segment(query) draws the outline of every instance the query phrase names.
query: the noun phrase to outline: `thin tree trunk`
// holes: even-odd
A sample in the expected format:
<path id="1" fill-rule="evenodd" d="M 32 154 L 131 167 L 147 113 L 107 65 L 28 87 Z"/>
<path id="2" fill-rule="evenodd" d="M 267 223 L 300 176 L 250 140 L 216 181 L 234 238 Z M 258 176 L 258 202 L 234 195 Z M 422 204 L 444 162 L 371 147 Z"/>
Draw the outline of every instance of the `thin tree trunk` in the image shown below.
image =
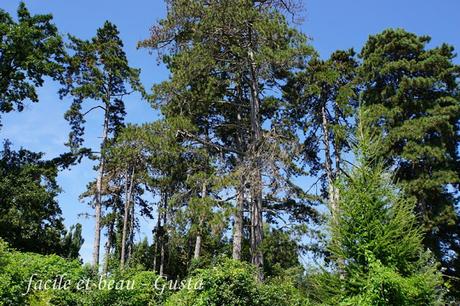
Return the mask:
<path id="1" fill-rule="evenodd" d="M 157 267 L 158 247 L 160 242 L 159 243 L 160 232 L 159 234 L 161 223 L 161 209 L 160 205 L 158 205 L 157 218 L 157 222 L 155 234 L 154 256 L 154 260 L 153 264 L 154 270 L 156 272 L 158 272 Z"/>
<path id="2" fill-rule="evenodd" d="M 127 259 L 130 259 L 132 255 L 133 251 L 134 242 L 135 228 L 135 211 L 134 198 L 134 194 L 135 193 L 131 192 L 131 211 L 129 215 L 129 220 L 130 224 L 129 228 L 129 232 L 128 236 L 129 238 L 127 241 Z"/>
<path id="3" fill-rule="evenodd" d="M 167 193 L 165 193 L 164 198 L 164 204 L 163 219 L 163 223 L 161 235 L 160 241 L 161 239 L 160 252 L 160 262 L 159 275 L 162 276 L 164 275 L 165 254 L 166 253 L 165 246 L 165 230 L 167 219 L 167 208 L 168 202 Z"/>
<path id="4" fill-rule="evenodd" d="M 114 228 L 114 222 L 113 219 L 110 223 L 107 233 L 107 241 L 105 246 L 105 250 L 104 263 L 102 274 L 107 275 L 109 266 L 110 252 L 113 242 L 112 240 Z M 114 215 L 116 215 L 116 209 L 114 209 Z"/>
<path id="5" fill-rule="evenodd" d="M 120 265 L 120 269 L 124 269 L 125 262 L 126 258 L 126 244 L 128 228 L 129 215 L 131 206 L 131 196 L 133 187 L 134 179 L 134 175 L 135 171 L 134 166 L 129 176 L 127 171 L 127 175 L 125 183 L 125 200 L 124 211 L 123 222 L 122 237 L 121 246 Z"/>
<path id="6" fill-rule="evenodd" d="M 339 206 L 339 200 L 338 189 L 334 185 L 334 181 L 339 170 L 340 164 L 340 156 L 338 151 L 338 147 L 336 141 L 334 137 L 332 139 L 332 143 L 334 147 L 335 155 L 335 171 L 333 170 L 332 165 L 332 159 L 330 147 L 329 130 L 329 123 L 327 117 L 326 108 L 326 104 L 324 103 L 321 109 L 322 118 L 323 140 L 325 147 L 325 164 L 326 172 L 328 183 L 328 201 L 330 206 L 333 224 L 338 222 Z M 339 271 L 340 278 L 343 279 L 345 276 L 344 268 L 345 264 L 343 258 L 337 258 L 337 262 Z"/>
<path id="7" fill-rule="evenodd" d="M 104 150 L 108 135 L 109 111 L 106 107 L 104 114 L 104 120 L 102 136 L 101 151 L 99 167 L 98 171 L 98 175 L 96 183 L 95 206 L 95 230 L 93 248 L 93 267 L 97 269 L 99 265 L 100 245 L 101 224 L 102 212 L 102 184 L 104 172 L 105 162 Z"/>
<path id="8" fill-rule="evenodd" d="M 235 217 L 234 225 L 233 244 L 233 248 L 232 257 L 237 260 L 241 260 L 242 247 L 243 235 L 243 228 L 244 206 L 244 190 L 245 188 L 244 183 L 245 183 L 243 178 L 241 178 L 240 183 L 238 187 L 237 194 L 237 199 Z"/>
<path id="9" fill-rule="evenodd" d="M 263 239 L 262 199 L 262 184 L 261 161 L 258 152 L 258 147 L 261 141 L 262 135 L 260 117 L 260 106 L 258 82 L 256 67 L 253 50 L 250 48 L 248 54 L 249 58 L 250 78 L 251 104 L 251 127 L 252 131 L 251 154 L 252 158 L 254 159 L 252 172 L 254 176 L 251 186 L 252 191 L 251 242 L 251 252 L 252 262 L 259 270 L 258 278 L 261 282 L 263 279 L 263 273 L 262 269 L 263 265 L 263 254 L 260 248 L 261 243 Z M 252 45 L 252 30 L 249 31 L 250 37 L 249 39 Z"/>
<path id="10" fill-rule="evenodd" d="M 335 193 L 333 184 L 334 182 L 334 175 L 332 167 L 332 160 L 330 146 L 329 132 L 329 128 L 327 116 L 326 111 L 326 105 L 321 106 L 322 123 L 323 137 L 323 141 L 325 149 L 325 167 L 327 179 L 328 187 L 328 200 L 331 210 L 332 217 L 335 223 L 337 211 L 337 204 L 335 201 Z"/>
<path id="11" fill-rule="evenodd" d="M 195 243 L 194 255 L 194 259 L 198 259 L 200 256 L 201 252 L 202 236 L 203 218 L 202 216 L 199 216 L 199 222 L 198 231 Z M 203 201 L 204 201 L 207 195 L 207 185 L 205 181 L 202 186 L 202 190 L 201 197 Z M 204 204 L 205 203 L 201 204 L 204 205 Z"/>

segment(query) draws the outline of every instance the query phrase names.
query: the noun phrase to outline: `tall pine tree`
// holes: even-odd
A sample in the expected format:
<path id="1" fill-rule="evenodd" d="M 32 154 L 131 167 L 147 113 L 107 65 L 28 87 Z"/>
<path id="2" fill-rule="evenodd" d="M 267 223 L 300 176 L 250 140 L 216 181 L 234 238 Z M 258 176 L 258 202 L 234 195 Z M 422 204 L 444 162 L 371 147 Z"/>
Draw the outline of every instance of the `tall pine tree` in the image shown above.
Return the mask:
<path id="1" fill-rule="evenodd" d="M 116 135 L 123 126 L 123 121 L 125 114 L 125 108 L 123 97 L 135 91 L 143 92 L 139 80 L 139 70 L 130 67 L 116 26 L 107 21 L 102 28 L 98 29 L 96 36 L 87 42 L 71 36 L 70 48 L 73 52 L 67 59 L 67 64 L 64 82 L 64 86 L 61 91 L 62 96 L 69 95 L 73 97 L 72 105 L 65 115 L 72 128 L 67 145 L 71 147 L 76 155 L 84 142 L 84 132 L 85 116 L 91 111 L 101 109 L 103 114 L 102 127 L 102 133 L 97 171 L 96 191 L 94 199 L 95 215 L 95 229 L 93 251 L 93 263 L 96 267 L 99 263 L 102 208 L 102 187 L 105 168 L 105 150 L 109 143 Z M 83 111 L 83 104 L 87 101 L 93 101 L 99 104 Z"/>
<path id="2" fill-rule="evenodd" d="M 372 126 L 383 137 L 383 145 L 379 156 L 385 160 L 387 166 L 393 166 L 396 170 L 395 179 L 403 184 L 409 196 L 416 200 L 415 212 L 426 233 L 424 240 L 425 246 L 435 253 L 448 275 L 460 277 L 460 222 L 456 208 L 459 199 L 455 194 L 459 191 L 460 181 L 460 157 L 458 148 L 460 137 L 460 105 L 458 84 L 460 73 L 460 67 L 453 63 L 454 54 L 453 47 L 446 44 L 431 49 L 427 49 L 430 38 L 426 36 L 418 36 L 400 29 L 389 29 L 375 36 L 371 36 L 363 48 L 360 55 L 363 61 L 360 73 L 363 89 L 362 98 L 370 113 Z"/>

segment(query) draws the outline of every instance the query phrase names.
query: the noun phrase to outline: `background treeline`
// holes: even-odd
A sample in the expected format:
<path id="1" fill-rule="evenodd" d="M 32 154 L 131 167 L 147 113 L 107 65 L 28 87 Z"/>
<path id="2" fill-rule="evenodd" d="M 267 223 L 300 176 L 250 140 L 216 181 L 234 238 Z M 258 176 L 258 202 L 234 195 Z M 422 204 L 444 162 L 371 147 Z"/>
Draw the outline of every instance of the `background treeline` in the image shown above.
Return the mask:
<path id="1" fill-rule="evenodd" d="M 430 38 L 391 28 L 370 37 L 358 54 L 353 49 L 336 51 L 325 60 L 309 45 L 306 35 L 289 22 L 300 12 L 299 2 L 276 0 L 255 1 L 250 0 L 167 0 L 167 16 L 151 27 L 151 36 L 138 45 L 156 52 L 170 72 L 170 78 L 147 91 L 139 79 L 140 70 L 130 67 L 116 26 L 107 21 L 90 40 L 61 36 L 49 15 L 31 15 L 23 3 L 19 6 L 17 19 L 0 9 L 0 112 L 22 111 L 26 102 L 38 102 L 37 90 L 48 77 L 60 83 L 59 97 L 72 102 L 64 115 L 71 128 L 67 144 L 69 150 L 53 160 L 44 160 L 41 153 L 13 149 L 7 140 L 0 155 L 0 236 L 7 244 L 0 244 L 0 296 L 6 305 L 47 301 L 61 305 L 141 305 L 166 303 L 172 305 L 300 305 L 308 304 L 345 305 L 414 305 L 455 304 L 460 294 L 460 227 L 458 201 L 460 182 L 460 117 L 459 66 L 454 64 L 454 47 L 446 44 L 428 49 Z M 159 294 L 150 287 L 136 291 L 34 292 L 28 296 L 17 295 L 37 268 L 48 278 L 66 271 L 72 277 L 107 275 L 112 278 L 134 277 L 148 284 L 157 274 L 173 280 L 204 279 L 204 290 Z M 65 230 L 56 197 L 60 190 L 55 180 L 60 170 L 85 161 L 86 157 L 96 161 L 95 178 L 82 196 L 94 210 L 95 222 L 92 268 L 81 266 L 76 260 L 83 241 L 80 224 Z M 159 119 L 142 125 L 125 124 L 125 97 L 136 92 L 160 112 Z M 86 114 L 100 111 L 100 149 L 85 148 L 85 134 Z M 141 215 L 156 223 L 150 240 L 135 241 Z M 306 266 L 300 259 L 307 257 L 311 259 Z"/>

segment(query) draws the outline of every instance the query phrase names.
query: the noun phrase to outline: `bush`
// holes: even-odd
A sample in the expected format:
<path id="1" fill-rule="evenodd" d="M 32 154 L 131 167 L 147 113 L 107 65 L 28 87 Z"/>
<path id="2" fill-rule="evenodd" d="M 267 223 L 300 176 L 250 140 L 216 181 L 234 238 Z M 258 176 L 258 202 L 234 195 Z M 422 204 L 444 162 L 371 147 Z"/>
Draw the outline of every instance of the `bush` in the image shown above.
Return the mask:
<path id="1" fill-rule="evenodd" d="M 291 305 L 307 305 L 307 300 L 301 296 L 300 292 L 289 282 L 284 280 L 280 282 L 274 280 L 265 284 L 261 284 L 256 281 L 256 272 L 253 266 L 245 263 L 228 259 L 222 259 L 215 267 L 196 270 L 195 275 L 188 281 L 193 285 L 189 288 L 184 288 L 174 294 L 167 300 L 166 305 L 236 305 L 268 305 L 274 306 Z M 202 285 L 200 289 L 194 290 L 193 286 L 201 282 Z"/>
<path id="2" fill-rule="evenodd" d="M 104 279 L 105 283 L 111 281 L 115 284 L 123 284 L 124 288 L 120 290 L 114 288 L 110 290 L 106 288 L 101 289 L 97 288 L 86 293 L 80 301 L 81 305 L 124 305 L 128 306 L 159 305 L 163 304 L 165 300 L 169 295 L 168 287 L 165 280 L 154 273 L 149 271 L 141 271 L 132 270 L 116 274 Z M 161 288 L 165 288 L 164 292 Z"/>
<path id="3" fill-rule="evenodd" d="M 32 276 L 34 281 L 41 280 L 53 280 L 60 276 L 64 276 L 63 280 L 70 280 L 71 284 L 75 284 L 80 279 L 85 278 L 88 274 L 88 270 L 85 270 L 77 260 L 67 260 L 55 255 L 47 255 L 47 256 L 31 253 L 23 253 L 8 249 L 7 244 L 0 240 L 0 300 L 3 305 L 22 305 L 31 304 L 35 305 L 48 302 L 55 304 L 59 301 L 63 301 L 67 299 L 73 299 L 74 290 L 53 290 L 39 291 L 31 289 L 28 293 L 29 281 Z"/>

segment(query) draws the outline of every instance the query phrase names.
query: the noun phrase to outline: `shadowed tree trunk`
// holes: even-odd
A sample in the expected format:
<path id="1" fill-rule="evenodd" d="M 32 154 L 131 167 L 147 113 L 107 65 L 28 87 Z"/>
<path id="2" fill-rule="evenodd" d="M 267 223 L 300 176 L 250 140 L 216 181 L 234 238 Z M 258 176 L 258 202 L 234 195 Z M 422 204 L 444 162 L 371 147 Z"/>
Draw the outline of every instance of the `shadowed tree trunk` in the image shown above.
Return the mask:
<path id="1" fill-rule="evenodd" d="M 240 183 L 238 187 L 237 194 L 237 199 L 235 217 L 234 225 L 233 246 L 233 250 L 232 255 L 233 259 L 241 260 L 242 247 L 243 235 L 244 199 L 244 195 L 245 183 L 243 178 L 241 178 Z"/>
<path id="2" fill-rule="evenodd" d="M 258 278 L 261 282 L 263 279 L 263 273 L 261 269 L 263 266 L 263 254 L 260 247 L 263 237 L 262 203 L 262 183 L 261 162 L 262 162 L 258 156 L 258 148 L 261 143 L 262 138 L 261 127 L 259 89 L 258 79 L 256 70 L 257 68 L 252 49 L 250 49 L 248 53 L 249 60 L 250 76 L 251 106 L 251 128 L 252 132 L 251 151 L 251 158 L 253 158 L 253 169 L 251 169 L 253 174 L 253 180 L 251 186 L 252 199 L 251 234 L 251 254 L 252 262 L 259 270 Z M 252 35 L 252 31 L 250 30 L 250 36 Z M 252 42 L 252 37 L 250 37 L 250 42 Z"/>
<path id="3" fill-rule="evenodd" d="M 106 102 L 106 107 L 104 110 L 104 118 L 101 147 L 100 160 L 98 171 L 98 175 L 96 183 L 95 206 L 95 229 L 93 249 L 93 266 L 97 269 L 99 264 L 100 250 L 101 219 L 102 217 L 102 182 L 104 174 L 105 161 L 104 152 L 103 152 L 105 147 L 108 135 L 109 113 Z"/>
<path id="4" fill-rule="evenodd" d="M 130 219 L 130 216 L 132 193 L 134 181 L 134 176 L 135 172 L 134 167 L 129 175 L 127 170 L 126 173 L 127 175 L 125 183 L 125 202 L 124 209 L 123 224 L 122 237 L 121 246 L 120 267 L 121 269 L 125 269 L 124 268 L 126 257 L 126 249 L 128 230 L 128 223 Z M 131 216 L 132 219 L 135 216 Z"/>

